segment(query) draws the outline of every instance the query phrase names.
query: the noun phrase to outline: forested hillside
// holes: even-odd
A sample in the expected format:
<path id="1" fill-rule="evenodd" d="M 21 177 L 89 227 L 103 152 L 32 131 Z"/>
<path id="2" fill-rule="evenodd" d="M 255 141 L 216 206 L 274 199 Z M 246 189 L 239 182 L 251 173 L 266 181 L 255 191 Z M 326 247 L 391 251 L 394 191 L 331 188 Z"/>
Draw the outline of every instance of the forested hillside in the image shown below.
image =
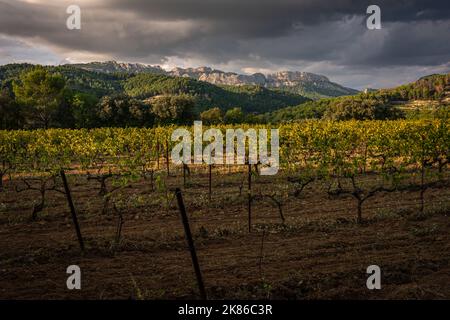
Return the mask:
<path id="1" fill-rule="evenodd" d="M 64 76 L 65 79 L 69 88 L 75 91 L 92 94 L 99 97 L 110 94 L 117 93 L 123 91 L 122 81 L 126 79 L 126 75 L 120 73 L 110 74 L 93 72 L 77 68 L 69 65 L 63 66 L 45 66 L 44 68 L 53 73 L 59 73 Z M 14 81 L 18 81 L 21 74 L 31 70 L 37 66 L 29 64 L 9 64 L 11 65 L 0 66 L 0 85 L 3 86 Z"/>
<path id="2" fill-rule="evenodd" d="M 199 112 L 213 106 L 224 110 L 234 107 L 240 107 L 246 112 L 262 113 L 288 106 L 305 102 L 310 100 L 296 94 L 292 94 L 277 90 L 271 90 L 258 86 L 218 86 L 205 82 L 185 77 L 176 77 L 154 74 L 144 73 L 128 78 L 124 83 L 124 87 L 125 93 L 132 97 L 143 99 L 158 95 L 189 94 L 196 98 Z"/>
<path id="3" fill-rule="evenodd" d="M 183 123 L 198 119 L 202 111 L 217 107 L 223 112 L 236 109 L 254 119 L 254 115 L 261 114 L 292 105 L 296 105 L 310 100 L 302 96 L 277 90 L 272 90 L 258 86 L 217 86 L 206 82 L 184 77 L 176 77 L 159 74 L 147 73 L 103 72 L 91 71 L 70 65 L 58 66 L 35 66 L 28 64 L 12 64 L 0 67 L 0 91 L 1 129 L 11 129 L 49 127 L 87 127 L 110 126 L 152 126 L 155 122 L 172 123 Z"/>
<path id="4" fill-rule="evenodd" d="M 316 99 L 357 94 L 357 90 L 345 87 L 337 83 L 331 81 L 325 76 L 307 72 L 295 71 L 283 71 L 266 74 L 259 73 L 249 74 L 240 74 L 233 72 L 226 72 L 208 67 L 188 68 L 183 68 L 177 67 L 169 71 L 167 71 L 158 66 L 154 66 L 136 63 L 124 63 L 113 61 L 108 61 L 104 62 L 94 62 L 82 64 L 70 65 L 84 70 L 100 72 L 110 74 L 117 73 L 138 74 L 145 73 L 158 74 L 195 79 L 219 86 L 231 86 L 235 87 L 246 86 L 259 86 L 270 89 L 275 89 L 307 97 L 312 99 Z"/>
<path id="5" fill-rule="evenodd" d="M 126 72 L 113 72 L 121 69 L 113 68 L 108 72 L 91 71 L 72 65 L 39 67 L 28 64 L 12 64 L 0 67 L 0 93 L 1 129 L 9 129 L 48 127 L 67 127 L 132 126 L 151 126 L 157 123 L 188 123 L 195 119 L 202 119 L 211 123 L 238 123 L 242 122 L 253 123 L 269 122 L 274 123 L 294 121 L 300 119 L 325 119 L 340 120 L 357 119 L 361 120 L 433 117 L 440 116 L 448 111 L 450 74 L 426 76 L 412 83 L 389 89 L 373 90 L 355 95 L 323 99 L 313 101 L 300 95 L 288 92 L 284 89 L 269 89 L 259 85 L 216 85 L 184 76 L 175 76 L 146 72 L 133 73 L 134 68 L 143 68 L 138 65 Z"/>
<path id="6" fill-rule="evenodd" d="M 389 89 L 373 90 L 352 96 L 323 99 L 285 108 L 268 113 L 265 117 L 266 121 L 275 123 L 280 122 L 294 121 L 300 119 L 318 119 L 322 118 L 339 120 L 354 119 L 366 120 L 369 119 L 386 119 L 412 117 L 429 117 L 442 116 L 443 113 L 448 113 L 450 92 L 450 74 L 444 74 L 442 75 L 432 75 L 421 78 L 417 81 L 394 88 Z M 417 108 L 413 110 L 403 107 L 409 103 L 418 99 L 423 110 Z"/>
<path id="7" fill-rule="evenodd" d="M 374 92 L 368 93 L 368 96 L 381 97 L 385 97 L 391 101 L 400 100 L 422 100 L 426 99 L 435 100 L 440 100 L 445 98 L 447 92 L 448 95 L 448 87 L 450 84 L 450 73 L 448 74 L 436 74 L 423 77 L 414 82 L 391 89 L 382 89 Z"/>

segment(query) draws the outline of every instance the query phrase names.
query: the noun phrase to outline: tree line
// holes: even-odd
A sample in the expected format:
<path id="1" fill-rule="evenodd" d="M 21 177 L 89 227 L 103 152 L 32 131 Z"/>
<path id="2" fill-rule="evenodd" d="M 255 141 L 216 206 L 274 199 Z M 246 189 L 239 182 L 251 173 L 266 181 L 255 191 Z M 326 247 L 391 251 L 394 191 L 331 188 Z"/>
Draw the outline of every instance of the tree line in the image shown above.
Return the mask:
<path id="1" fill-rule="evenodd" d="M 205 124 L 278 123 L 307 119 L 350 120 L 389 120 L 407 118 L 405 112 L 393 105 L 392 102 L 413 99 L 424 99 L 441 100 L 447 96 L 450 75 L 434 75 L 422 78 L 416 82 L 393 89 L 362 93 L 355 95 L 311 101 L 303 97 L 255 86 L 232 87 L 228 86 L 221 87 L 192 79 L 153 74 L 141 74 L 135 75 L 98 73 L 69 66 L 46 67 L 23 64 L 0 67 L 0 129 L 70 128 L 123 127 L 150 127 L 160 124 L 190 124 L 194 120 L 201 119 Z M 440 112 L 438 117 L 449 112 L 447 106 L 447 112 Z"/>
<path id="2" fill-rule="evenodd" d="M 450 90 L 450 74 L 426 76 L 415 82 L 397 87 L 392 89 L 384 89 L 366 92 L 351 96 L 347 96 L 317 100 L 308 102 L 295 106 L 283 108 L 266 114 L 265 118 L 267 122 L 277 123 L 303 119 L 313 119 L 346 120 L 354 119 L 361 120 L 387 120 L 409 118 L 408 114 L 396 107 L 395 103 L 404 101 L 415 100 L 432 100 L 441 104 L 441 107 L 435 112 L 437 119 L 448 114 L 448 105 L 442 102 Z"/>
<path id="3" fill-rule="evenodd" d="M 38 66 L 22 72 L 18 78 L 2 82 L 0 93 L 0 129 L 71 128 L 92 128 L 108 126 L 115 127 L 150 127 L 161 124 L 189 124 L 200 117 L 208 123 L 229 123 L 254 122 L 263 121 L 255 115 L 246 113 L 239 107 L 231 108 L 227 111 L 217 107 L 209 109 L 203 112 L 199 112 L 199 98 L 196 94 L 167 92 L 151 96 L 146 99 L 131 96 L 119 89 L 116 93 L 113 88 L 119 84 L 113 82 L 108 90 L 105 86 L 105 81 L 94 81 L 87 77 L 75 77 L 67 78 L 63 73 L 50 71 L 46 68 Z M 94 87 L 93 91 L 83 90 L 86 86 L 90 88 Z"/>

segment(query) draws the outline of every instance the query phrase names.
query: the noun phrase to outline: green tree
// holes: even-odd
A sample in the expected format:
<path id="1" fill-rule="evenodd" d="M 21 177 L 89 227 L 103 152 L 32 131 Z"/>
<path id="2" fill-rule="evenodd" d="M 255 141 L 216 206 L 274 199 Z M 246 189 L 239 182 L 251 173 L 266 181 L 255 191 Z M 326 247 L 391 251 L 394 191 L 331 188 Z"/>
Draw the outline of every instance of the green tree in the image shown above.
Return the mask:
<path id="1" fill-rule="evenodd" d="M 227 124 L 235 124 L 242 123 L 244 120 L 244 115 L 241 109 L 241 108 L 236 107 L 229 110 L 225 113 L 224 119 Z"/>
<path id="2" fill-rule="evenodd" d="M 367 99 L 359 97 L 345 97 L 331 102 L 323 117 L 326 119 L 337 120 L 348 120 L 352 119 L 361 120 L 373 120 L 394 119 L 404 117 L 401 111 L 390 106 L 381 99 L 375 99 L 371 98 Z"/>
<path id="3" fill-rule="evenodd" d="M 95 96 L 85 93 L 77 93 L 73 95 L 71 103 L 72 113 L 74 120 L 74 128 L 92 128 L 100 125 L 97 113 L 96 107 L 98 100 Z"/>
<path id="4" fill-rule="evenodd" d="M 128 125 L 134 126 L 145 127 L 149 127 L 153 126 L 155 119 L 154 115 L 152 112 L 151 105 L 145 103 L 140 100 L 136 99 L 129 99 L 129 111 L 132 122 Z"/>
<path id="5" fill-rule="evenodd" d="M 203 122 L 204 123 L 208 125 L 217 124 L 221 123 L 223 121 L 223 117 L 221 109 L 217 107 L 213 108 L 212 108 L 205 111 L 200 114 L 200 117 Z"/>
<path id="6" fill-rule="evenodd" d="M 42 67 L 36 67 L 30 71 L 22 73 L 18 81 L 14 82 L 13 89 L 17 102 L 26 108 L 27 118 L 31 127 L 41 127 L 48 128 L 56 118 L 55 115 L 58 108 L 63 102 L 66 83 L 63 77 L 59 74 L 52 74 Z"/>
<path id="7" fill-rule="evenodd" d="M 23 121 L 22 113 L 20 108 L 15 101 L 12 92 L 6 87 L 0 89 L 0 130 L 9 129 L 18 129 L 22 127 Z"/>
<path id="8" fill-rule="evenodd" d="M 264 115 L 259 114 L 249 113 L 250 114 L 246 114 L 244 118 L 244 122 L 248 124 L 263 124 L 267 122 Z"/>
<path id="9" fill-rule="evenodd" d="M 151 107 L 139 100 L 134 99 L 122 94 L 112 96 L 106 96 L 101 99 L 97 105 L 97 114 L 102 125 L 107 126 L 121 127 L 130 126 L 134 127 L 149 126 L 153 125 L 153 116 L 150 108 Z"/>
<path id="10" fill-rule="evenodd" d="M 195 116 L 194 110 L 195 106 L 195 99 L 190 95 L 184 94 L 179 95 L 164 95 L 155 97 L 151 99 L 152 111 L 153 113 L 160 123 L 171 123 L 186 124 L 191 122 L 194 120 Z"/>

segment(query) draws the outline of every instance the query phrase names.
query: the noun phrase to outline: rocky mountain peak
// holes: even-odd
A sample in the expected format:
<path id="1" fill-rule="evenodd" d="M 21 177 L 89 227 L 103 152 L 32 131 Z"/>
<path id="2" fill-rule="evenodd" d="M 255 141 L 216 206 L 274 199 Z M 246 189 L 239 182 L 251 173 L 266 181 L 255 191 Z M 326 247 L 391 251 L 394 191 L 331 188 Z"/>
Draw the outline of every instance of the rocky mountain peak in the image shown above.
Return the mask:
<path id="1" fill-rule="evenodd" d="M 307 72 L 295 71 L 280 71 L 265 75 L 261 73 L 247 74 L 240 74 L 233 72 L 226 72 L 205 66 L 194 68 L 186 68 L 176 67 L 170 71 L 166 71 L 159 66 L 154 66 L 137 63 L 119 63 L 115 61 L 109 61 L 105 62 L 97 62 L 74 65 L 81 68 L 92 71 L 111 73 L 116 72 L 139 73 L 156 73 L 179 77 L 188 77 L 218 85 L 230 85 L 234 86 L 251 85 L 257 85 L 269 88 L 274 88 L 286 90 L 312 98 L 317 98 L 338 96 L 356 94 L 356 90 L 344 87 L 336 83 L 332 82 L 325 76 Z"/>

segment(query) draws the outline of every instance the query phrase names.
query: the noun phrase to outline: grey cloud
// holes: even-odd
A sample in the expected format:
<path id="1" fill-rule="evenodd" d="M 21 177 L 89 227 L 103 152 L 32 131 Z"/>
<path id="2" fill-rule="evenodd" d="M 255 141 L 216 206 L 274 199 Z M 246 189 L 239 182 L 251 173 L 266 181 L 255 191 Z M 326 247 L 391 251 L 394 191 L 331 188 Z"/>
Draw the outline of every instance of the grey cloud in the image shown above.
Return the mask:
<path id="1" fill-rule="evenodd" d="M 7 37 L 0 35 L 0 65 L 15 62 L 21 63 L 22 62 L 28 62 L 44 64 L 55 64 L 59 62 L 60 58 L 52 52 L 42 47 L 38 47 L 32 46 L 22 41 L 13 38 Z"/>
<path id="2" fill-rule="evenodd" d="M 427 1 L 419 0 L 375 1 L 382 9 L 382 30 L 369 31 L 365 26 L 365 10 L 372 1 L 338 0 L 333 1 L 313 0 L 132 0 L 78 0 L 82 10 L 82 31 L 70 31 L 65 28 L 66 10 L 69 1 L 42 1 L 35 3 L 0 0 L 0 34 L 24 40 L 31 45 L 48 47 L 63 60 L 67 55 L 78 51 L 94 57 L 101 55 L 124 61 L 136 61 L 150 63 L 162 63 L 173 57 L 213 66 L 226 65 L 229 69 L 238 71 L 247 67 L 279 69 L 286 66 L 306 69 L 313 64 L 319 73 L 353 71 L 347 74 L 345 79 L 356 79 L 370 73 L 375 68 L 385 68 L 386 72 L 403 67 L 425 70 L 446 66 L 450 60 L 450 2 L 446 0 Z M 4 55 L 17 54 L 18 50 L 3 49 Z M 330 70 L 324 66 L 333 66 Z M 347 85 L 355 81 L 348 80 Z"/>
<path id="3" fill-rule="evenodd" d="M 275 1 L 269 0 L 212 0 L 208 1 L 200 0 L 130 0 L 126 1 L 118 0 L 102 0 L 102 5 L 140 13 L 140 14 L 153 19 L 201 19 L 217 21 L 223 20 L 228 21 L 246 20 L 252 22 L 259 20 L 267 22 L 280 20 L 289 21 L 300 21 L 312 23 L 317 23 L 324 19 L 330 20 L 343 15 L 359 15 L 364 14 L 367 7 L 374 3 L 383 8 L 384 16 L 387 21 L 406 21 L 449 18 L 450 14 L 450 5 L 448 1 L 442 0 L 431 1 L 427 0 L 380 0 L 376 1 L 360 0 L 279 0 Z"/>

